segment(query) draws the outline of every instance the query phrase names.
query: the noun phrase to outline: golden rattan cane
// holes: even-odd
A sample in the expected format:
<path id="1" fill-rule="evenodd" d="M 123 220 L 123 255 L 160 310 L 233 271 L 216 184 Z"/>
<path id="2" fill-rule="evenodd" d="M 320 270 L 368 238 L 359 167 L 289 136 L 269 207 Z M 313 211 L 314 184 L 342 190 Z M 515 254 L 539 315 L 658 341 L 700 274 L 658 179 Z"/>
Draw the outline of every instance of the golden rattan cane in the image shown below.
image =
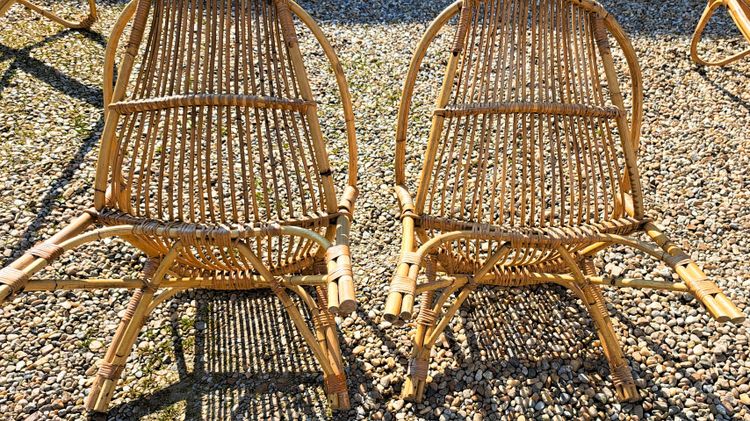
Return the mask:
<path id="1" fill-rule="evenodd" d="M 0 272 L 0 301 L 21 290 L 127 288 L 135 291 L 91 388 L 86 408 L 93 411 L 106 411 L 117 382 L 144 321 L 156 306 L 186 288 L 233 290 L 268 288 L 276 294 L 324 372 L 326 392 L 334 410 L 350 407 L 334 314 L 348 315 L 356 306 L 349 245 L 349 229 L 357 193 L 357 156 L 352 107 L 346 81 L 336 54 L 313 19 L 292 0 L 135 0 L 127 6 L 114 27 L 105 54 L 104 100 L 105 122 L 95 179 L 94 206 L 57 234 L 33 248 Z M 134 279 L 36 279 L 34 275 L 62 254 L 87 243 L 109 237 L 121 237 L 150 257 L 141 277 Z M 348 149 L 348 173 L 338 179 L 347 180 L 338 198 L 316 104 L 297 36 L 301 27 L 323 51 L 337 80 L 343 113 L 340 132 L 346 134 Z M 128 25 L 132 28 L 120 54 L 117 46 Z M 115 82 L 114 65 L 117 56 L 120 63 Z M 297 305 L 307 307 L 308 319 Z"/>
<path id="2" fill-rule="evenodd" d="M 598 4 L 588 0 L 462 0 L 447 8 L 431 25 L 415 51 L 403 90 L 396 135 L 396 195 L 400 204 L 403 229 L 402 250 L 385 307 L 385 319 L 400 324 L 414 317 L 415 296 L 422 295 L 414 336 L 413 353 L 403 395 L 419 401 L 423 398 L 431 349 L 462 303 L 478 285 L 517 286 L 551 283 L 564 285 L 580 298 L 593 319 L 609 362 L 618 398 L 629 401 L 639 397 L 626 360 L 610 320 L 600 284 L 691 292 L 718 321 L 741 322 L 745 317 L 691 259 L 646 218 L 636 158 L 642 119 L 642 80 L 633 47 L 615 19 Z M 453 43 L 445 51 L 447 65 L 441 89 L 437 94 L 426 149 L 416 160 L 407 156 L 406 145 L 415 85 L 428 49 L 454 18 Z M 614 244 L 631 247 L 667 264 L 677 273 L 682 282 L 599 277 L 591 257 Z M 422 168 L 412 197 L 406 161 Z M 629 74 L 631 91 L 627 96 L 620 90 L 620 73 Z M 619 48 L 626 68 L 619 73 L 613 51 Z M 423 282 L 417 280 L 422 266 L 433 265 Z"/>
<path id="3" fill-rule="evenodd" d="M 67 20 L 48 10 L 28 0 L 0 0 L 0 17 L 4 16 L 11 7 L 15 4 L 21 5 L 32 11 L 37 13 L 67 28 L 74 29 L 89 29 L 97 19 L 97 12 L 95 0 L 87 0 L 88 6 L 88 12 L 86 16 L 79 21 L 76 22 Z"/>
<path id="4" fill-rule="evenodd" d="M 708 60 L 701 58 L 698 52 L 698 45 L 702 37 L 703 32 L 709 21 L 716 11 L 722 7 L 726 7 L 729 15 L 747 42 L 750 43 L 750 0 L 709 0 L 707 5 L 697 25 L 691 41 L 690 50 L 691 57 L 694 62 L 701 65 L 712 66 L 723 66 L 736 61 L 750 54 L 750 47 L 723 59 L 715 60 Z"/>

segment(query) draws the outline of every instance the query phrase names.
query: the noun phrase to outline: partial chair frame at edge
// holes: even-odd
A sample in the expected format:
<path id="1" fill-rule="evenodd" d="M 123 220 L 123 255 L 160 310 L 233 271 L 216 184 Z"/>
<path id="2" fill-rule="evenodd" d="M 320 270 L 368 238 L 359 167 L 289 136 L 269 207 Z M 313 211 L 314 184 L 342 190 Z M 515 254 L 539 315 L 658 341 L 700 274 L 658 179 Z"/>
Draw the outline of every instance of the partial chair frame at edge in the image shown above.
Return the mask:
<path id="1" fill-rule="evenodd" d="M 81 20 L 77 22 L 73 22 L 62 18 L 54 13 L 35 4 L 28 0 L 0 0 L 0 18 L 4 16 L 10 8 L 12 6 L 17 3 L 67 28 L 74 29 L 89 29 L 98 18 L 95 0 L 87 0 L 88 6 L 88 14 Z"/>
<path id="2" fill-rule="evenodd" d="M 411 358 L 402 392 L 404 398 L 421 402 L 424 397 L 432 348 L 462 304 L 479 285 L 492 285 L 492 269 L 508 252 L 513 242 L 520 238 L 513 232 L 473 230 L 471 226 L 429 238 L 424 228 L 420 227 L 420 215 L 406 186 L 406 142 L 412 96 L 420 67 L 430 45 L 444 26 L 463 9 L 460 0 L 443 11 L 429 27 L 415 50 L 403 89 L 397 124 L 396 143 L 395 192 L 400 206 L 403 233 L 400 257 L 386 302 L 384 319 L 399 325 L 412 320 L 416 296 L 421 296 L 420 310 L 417 316 Z M 631 402 L 640 398 L 626 360 L 611 322 L 599 285 L 685 292 L 694 295 L 717 321 L 739 323 L 745 320 L 745 316 L 687 254 L 668 238 L 654 222 L 646 221 L 640 228 L 653 242 L 648 242 L 613 234 L 596 234 L 587 246 L 573 255 L 561 245 L 556 248 L 570 273 L 535 273 L 527 271 L 516 274 L 517 279 L 507 279 L 510 283 L 523 279 L 525 285 L 555 283 L 570 289 L 581 300 L 595 323 L 604 353 L 608 359 L 618 399 Z M 597 275 L 592 258 L 596 253 L 614 245 L 624 245 L 640 251 L 667 265 L 676 272 L 682 282 L 668 282 L 620 277 L 610 278 Z M 573 4 L 590 9 L 623 49 L 632 79 L 632 123 L 625 134 L 632 139 L 632 150 L 638 151 L 642 114 L 642 76 L 632 45 L 616 20 L 595 2 L 586 0 L 570 0 Z M 437 274 L 435 252 L 444 244 L 457 239 L 493 239 L 502 243 L 475 274 Z M 642 203 L 634 203 L 632 195 L 626 193 L 624 206 L 629 215 L 643 214 Z M 448 58 L 447 73 L 455 69 L 459 57 L 455 53 Z M 422 266 L 425 270 L 426 282 L 418 283 L 417 278 Z M 447 100 L 445 81 L 450 80 L 446 77 L 438 100 Z M 615 78 L 610 57 L 607 79 Z M 625 109 L 620 96 L 613 100 L 618 108 Z M 449 300 L 455 293 L 456 299 L 448 306 Z M 416 248 L 418 237 L 423 244 Z M 630 189 L 626 176 L 625 183 Z"/>
<path id="3" fill-rule="evenodd" d="M 723 59 L 712 61 L 701 58 L 698 52 L 698 45 L 702 37 L 703 32 L 709 21 L 719 7 L 725 6 L 730 16 L 747 42 L 750 43 L 750 0 L 709 0 L 707 5 L 697 25 L 691 40 L 690 49 L 690 55 L 692 60 L 699 65 L 710 66 L 723 66 L 734 62 L 750 55 L 750 48 Z"/>

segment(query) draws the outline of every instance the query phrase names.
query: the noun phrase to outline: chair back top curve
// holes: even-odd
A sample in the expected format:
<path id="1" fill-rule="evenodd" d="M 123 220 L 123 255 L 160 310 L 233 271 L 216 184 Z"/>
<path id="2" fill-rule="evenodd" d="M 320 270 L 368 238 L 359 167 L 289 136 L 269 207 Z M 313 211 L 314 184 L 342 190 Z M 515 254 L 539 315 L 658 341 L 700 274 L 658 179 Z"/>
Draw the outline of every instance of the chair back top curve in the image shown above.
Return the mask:
<path id="1" fill-rule="evenodd" d="M 436 19 L 417 48 L 404 87 L 397 129 L 396 184 L 406 187 L 406 144 L 412 98 L 419 69 L 428 49 L 442 27 L 456 21 L 442 86 L 436 100 L 414 202 L 415 213 L 448 220 L 518 227 L 555 227 L 574 226 L 625 217 L 643 217 L 641 189 L 636 161 L 642 115 L 642 91 L 640 70 L 631 44 L 613 17 L 595 2 L 584 0 L 466 0 L 455 3 Z M 621 90 L 622 72 L 630 76 L 622 86 L 631 86 L 628 110 Z"/>
<path id="2" fill-rule="evenodd" d="M 333 50 L 313 20 L 295 3 L 288 0 L 133 0 L 114 27 L 105 62 L 105 105 L 107 114 L 97 174 L 95 201 L 96 209 L 109 208 L 136 218 L 206 225 L 244 225 L 323 218 L 338 211 L 334 180 L 318 116 L 318 109 L 299 47 L 297 26 L 301 21 L 322 47 L 339 84 L 349 151 L 348 186 L 356 186 L 356 145 L 350 99 L 344 76 Z M 118 80 L 112 85 L 118 40 L 127 24 L 133 25 L 119 60 Z"/>

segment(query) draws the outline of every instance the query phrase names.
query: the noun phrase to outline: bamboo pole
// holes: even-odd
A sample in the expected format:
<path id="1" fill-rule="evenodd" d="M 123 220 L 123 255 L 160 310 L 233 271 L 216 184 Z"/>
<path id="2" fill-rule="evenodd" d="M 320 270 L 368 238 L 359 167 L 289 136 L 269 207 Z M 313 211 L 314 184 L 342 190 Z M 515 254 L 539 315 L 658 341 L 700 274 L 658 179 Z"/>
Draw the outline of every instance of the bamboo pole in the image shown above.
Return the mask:
<path id="1" fill-rule="evenodd" d="M 338 294 L 339 312 L 346 314 L 352 313 L 356 308 L 356 301 L 354 281 L 352 275 L 346 274 L 338 278 L 337 284 Z M 336 242 L 337 245 L 350 244 L 350 225 L 349 218 L 343 214 L 337 219 Z M 351 258 L 348 254 L 343 254 L 337 258 L 337 267 L 351 268 L 352 263 Z"/>

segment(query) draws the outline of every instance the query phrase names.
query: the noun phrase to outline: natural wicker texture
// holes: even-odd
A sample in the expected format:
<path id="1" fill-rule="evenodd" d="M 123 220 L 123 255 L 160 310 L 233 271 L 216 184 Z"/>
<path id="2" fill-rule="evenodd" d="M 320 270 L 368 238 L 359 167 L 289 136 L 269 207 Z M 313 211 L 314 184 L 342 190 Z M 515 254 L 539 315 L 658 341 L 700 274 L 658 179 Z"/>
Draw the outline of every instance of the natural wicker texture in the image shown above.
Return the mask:
<path id="1" fill-rule="evenodd" d="M 684 252 L 668 239 L 655 224 L 646 219 L 636 158 L 642 117 L 642 86 L 640 70 L 631 44 L 613 17 L 591 0 L 463 0 L 451 5 L 433 23 L 416 49 L 405 83 L 398 120 L 396 146 L 396 194 L 400 203 L 403 232 L 402 251 L 386 303 L 385 318 L 399 324 L 414 317 L 415 296 L 422 295 L 409 372 L 402 395 L 421 401 L 428 374 L 431 349 L 463 302 L 478 285 L 511 286 L 553 283 L 564 285 L 580 298 L 594 321 L 610 366 L 618 398 L 626 401 L 640 398 L 611 323 L 599 284 L 691 292 L 718 321 L 741 322 L 745 317 Z M 406 167 L 406 146 L 411 103 L 417 77 L 428 47 L 442 28 L 458 14 L 453 47 L 447 53 L 447 67 L 436 105 L 415 197 L 410 195 Z M 591 258 L 611 245 L 624 245 L 641 251 L 670 266 L 683 281 L 674 283 L 636 279 L 608 279 L 598 276 Z M 615 64 L 612 46 L 623 51 L 632 90 L 627 96 L 620 89 L 620 73 Z M 416 282 L 423 265 L 427 282 Z M 633 238 L 644 233 L 649 240 Z"/>
<path id="2" fill-rule="evenodd" d="M 35 4 L 28 0 L 0 0 L 0 17 L 4 16 L 13 4 L 19 4 L 59 24 L 72 29 L 89 29 L 97 19 L 97 13 L 95 0 L 87 0 L 89 10 L 87 16 L 77 22 L 72 22 L 62 18 L 54 13 Z"/>
<path id="3" fill-rule="evenodd" d="M 723 6 L 727 8 L 728 13 L 747 42 L 750 43 L 750 0 L 709 0 L 707 5 L 697 25 L 691 41 L 690 52 L 692 60 L 698 64 L 709 66 L 721 66 L 729 64 L 738 60 L 750 54 L 750 47 L 729 57 L 714 61 L 701 58 L 698 53 L 698 44 L 702 37 L 703 32 L 709 21 L 718 8 Z"/>
<path id="4" fill-rule="evenodd" d="M 104 96 L 106 117 L 95 181 L 94 206 L 56 235 L 32 249 L 0 273 L 0 301 L 22 289 L 127 288 L 136 290 L 96 377 L 86 405 L 90 411 L 106 411 L 117 382 L 145 319 L 157 305 L 186 288 L 233 289 L 270 288 L 278 297 L 323 370 L 327 394 L 334 409 L 349 408 L 346 380 L 333 313 L 348 314 L 356 308 L 349 247 L 349 229 L 356 197 L 357 152 L 350 95 L 337 57 L 318 26 L 296 3 L 286 0 L 135 0 L 126 7 L 114 28 L 106 51 Z M 330 62 L 338 84 L 344 119 L 341 126 L 348 139 L 348 180 L 338 200 L 318 117 L 318 112 L 298 44 L 296 27 L 301 24 L 314 36 Z M 120 280 L 95 279 L 75 280 L 34 279 L 34 275 L 62 254 L 92 241 L 114 236 L 123 238 L 150 257 L 140 278 Z M 132 29 L 120 57 L 116 83 L 114 73 L 117 44 L 129 23 Z M 307 308 L 312 328 L 298 306 Z M 300 299 L 291 299 L 290 290 Z"/>

